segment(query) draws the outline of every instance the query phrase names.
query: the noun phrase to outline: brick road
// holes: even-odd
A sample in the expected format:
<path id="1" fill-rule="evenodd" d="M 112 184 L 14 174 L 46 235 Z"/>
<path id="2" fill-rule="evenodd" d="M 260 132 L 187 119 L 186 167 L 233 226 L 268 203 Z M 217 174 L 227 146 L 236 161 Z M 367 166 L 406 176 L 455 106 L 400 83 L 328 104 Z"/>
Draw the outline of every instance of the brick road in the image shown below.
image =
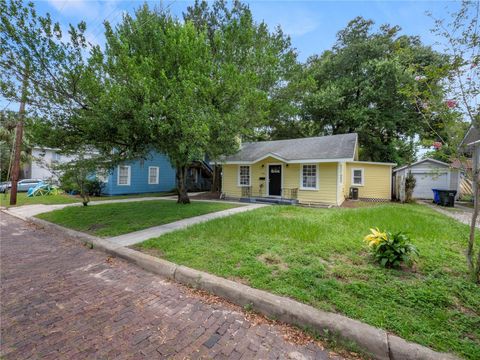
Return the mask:
<path id="1" fill-rule="evenodd" d="M 164 280 L 122 260 L 108 258 L 106 254 L 37 228 L 0 212 L 1 238 L 0 248 L 1 272 L 1 359 L 87 359 L 140 359 L 144 358 L 213 359 L 328 359 L 330 355 L 313 342 L 302 345 L 297 345 L 286 341 L 284 327 L 277 324 L 253 321 L 237 308 L 223 302 L 212 302 L 184 287 Z"/>

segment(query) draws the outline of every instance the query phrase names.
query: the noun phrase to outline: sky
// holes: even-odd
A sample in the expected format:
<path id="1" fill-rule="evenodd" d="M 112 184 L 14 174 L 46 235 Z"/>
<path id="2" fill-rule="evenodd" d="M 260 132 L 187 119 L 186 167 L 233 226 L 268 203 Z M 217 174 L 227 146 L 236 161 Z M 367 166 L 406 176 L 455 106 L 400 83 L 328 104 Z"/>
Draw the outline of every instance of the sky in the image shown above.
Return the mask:
<path id="1" fill-rule="evenodd" d="M 419 35 L 426 44 L 434 44 L 435 39 L 430 30 L 433 26 L 433 22 L 426 14 L 427 10 L 438 17 L 446 17 L 448 8 L 454 9 L 459 3 L 443 1 L 280 1 L 264 0 L 262 1 L 246 1 L 250 6 L 255 19 L 259 21 L 265 21 L 271 28 L 280 25 L 286 34 L 291 36 L 293 46 L 299 51 L 299 60 L 304 61 L 310 56 L 331 48 L 335 41 L 336 33 L 347 25 L 349 21 L 357 16 L 361 16 L 374 20 L 377 25 L 387 23 L 401 26 L 404 34 L 413 35 Z M 89 0 L 46 0 L 35 2 L 40 13 L 50 12 L 52 16 L 62 24 L 77 23 L 82 20 L 86 21 L 89 40 L 95 43 L 103 44 L 103 20 L 106 19 L 113 23 L 119 22 L 124 12 L 131 13 L 145 1 L 141 0 L 111 0 L 107 1 Z M 184 10 L 194 1 L 178 0 L 165 0 L 161 1 L 146 1 L 152 5 L 161 5 L 169 7 L 173 14 L 181 17 Z"/>
<path id="2" fill-rule="evenodd" d="M 440 18 L 447 17 L 447 11 L 458 7 L 459 2 L 435 1 L 282 1 L 265 0 L 263 1 L 247 1 L 252 11 L 254 18 L 258 21 L 265 21 L 271 28 L 280 25 L 284 32 L 291 37 L 292 44 L 297 50 L 299 60 L 303 62 L 309 57 L 331 48 L 335 41 L 337 32 L 345 27 L 349 21 L 358 16 L 374 20 L 377 25 L 385 24 L 398 25 L 402 28 L 402 34 L 419 35 L 424 43 L 435 47 L 435 38 L 430 30 L 433 26 L 433 20 L 426 15 L 427 10 Z M 54 20 L 59 22 L 65 29 L 69 23 L 76 24 L 83 19 L 87 24 L 87 38 L 91 43 L 103 45 L 104 41 L 102 24 L 105 19 L 114 24 L 121 20 L 122 16 L 125 12 L 131 13 L 146 1 L 140 0 L 43 0 L 34 2 L 39 13 L 43 14 L 49 12 Z M 162 5 L 169 8 L 171 12 L 179 17 L 193 1 L 179 0 L 164 0 L 162 1 L 147 1 L 151 5 Z M 17 110 L 18 104 L 8 104 L 5 100 L 0 98 L 0 108 L 8 107 L 13 110 Z"/>

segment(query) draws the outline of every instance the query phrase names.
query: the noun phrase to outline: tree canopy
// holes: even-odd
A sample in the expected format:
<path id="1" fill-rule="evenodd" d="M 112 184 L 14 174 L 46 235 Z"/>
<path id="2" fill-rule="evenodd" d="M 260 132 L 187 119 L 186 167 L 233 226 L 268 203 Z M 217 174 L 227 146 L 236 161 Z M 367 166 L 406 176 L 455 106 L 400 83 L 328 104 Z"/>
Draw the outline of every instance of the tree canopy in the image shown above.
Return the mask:
<path id="1" fill-rule="evenodd" d="M 289 39 L 278 29 L 272 34 L 264 23 L 255 23 L 249 8 L 237 1 L 229 8 L 222 0 L 214 3 L 211 8 L 205 3 L 197 3 L 189 9 L 181 21 L 162 8 L 152 9 L 146 4 L 137 9 L 133 15 L 126 14 L 115 28 L 106 22 L 106 49 L 88 46 L 84 39 L 85 24 L 70 28 L 70 41 L 64 41 L 58 24 L 54 24 L 49 17 L 38 17 L 32 4 L 25 6 L 17 0 L 13 0 L 7 8 L 9 13 L 2 17 L 2 37 L 6 40 L 0 64 L 8 73 L 2 79 L 2 92 L 6 98 L 15 98 L 20 80 L 27 74 L 30 80 L 29 103 L 37 111 L 39 120 L 35 127 L 38 140 L 45 145 L 59 147 L 65 152 L 88 148 L 97 150 L 102 163 L 112 166 L 120 161 L 147 156 L 152 149 L 165 153 L 177 170 L 177 181 L 180 203 L 189 202 L 185 186 L 186 169 L 191 162 L 203 158 L 206 153 L 214 158 L 237 151 L 237 136 L 251 136 L 256 128 L 266 124 L 271 101 L 289 67 L 296 64 L 295 52 L 291 49 Z M 15 58 L 25 60 L 16 63 Z"/>
<path id="2" fill-rule="evenodd" d="M 146 157 L 152 149 L 166 154 L 176 169 L 180 202 L 189 202 L 185 187 L 186 167 L 207 154 L 213 161 L 238 150 L 238 136 L 247 139 L 281 139 L 355 132 L 359 134 L 361 160 L 392 161 L 400 164 L 414 161 L 418 141 L 428 144 L 443 142 L 446 157 L 448 150 L 463 131 L 460 112 L 448 107 L 425 116 L 425 106 L 433 97 L 443 102 L 448 90 L 444 82 L 451 74 L 448 67 L 451 57 L 441 54 L 422 44 L 418 37 L 401 35 L 400 27 L 384 25 L 377 28 L 372 21 L 357 17 L 338 33 L 336 42 L 331 49 L 309 58 L 305 64 L 299 63 L 289 38 L 279 27 L 271 31 L 264 22 L 256 22 L 248 6 L 238 1 L 197 1 L 186 9 L 181 20 L 173 16 L 164 8 L 151 8 L 146 3 L 131 14 L 125 14 L 116 27 L 105 22 L 106 47 L 93 46 L 85 40 L 85 22 L 68 28 L 68 37 L 49 15 L 39 16 L 33 4 L 25 4 L 20 0 L 0 0 L 0 91 L 5 98 L 18 102 L 22 80 L 28 78 L 28 106 L 36 121 L 33 129 L 37 144 L 60 148 L 67 154 L 95 149 L 102 167 L 112 167 L 122 161 Z"/>
<path id="3" fill-rule="evenodd" d="M 338 33 L 336 42 L 332 49 L 310 58 L 305 65 L 304 77 L 311 77 L 314 81 L 314 87 L 305 91 L 302 103 L 302 113 L 300 119 L 293 124 L 303 135 L 323 135 L 355 132 L 359 133 L 360 155 L 362 160 L 405 162 L 413 161 L 415 154 L 415 136 L 424 137 L 434 124 L 426 124 L 415 105 L 403 90 L 415 81 L 415 76 L 427 76 L 426 69 L 431 66 L 440 67 L 446 63 L 447 58 L 421 43 L 420 38 L 400 35 L 400 27 L 385 25 L 376 30 L 373 21 L 358 17 L 351 21 L 346 28 Z M 437 86 L 426 79 L 425 86 Z"/>

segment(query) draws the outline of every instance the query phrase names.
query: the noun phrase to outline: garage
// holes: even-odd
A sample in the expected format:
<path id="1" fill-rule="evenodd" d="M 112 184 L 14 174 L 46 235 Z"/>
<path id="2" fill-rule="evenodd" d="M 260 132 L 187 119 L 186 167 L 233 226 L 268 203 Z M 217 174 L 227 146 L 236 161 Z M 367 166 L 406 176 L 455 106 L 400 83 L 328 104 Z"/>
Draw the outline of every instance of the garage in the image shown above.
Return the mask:
<path id="1" fill-rule="evenodd" d="M 416 179 L 416 185 L 413 192 L 413 197 L 417 199 L 433 199 L 433 194 L 432 189 L 457 190 L 458 193 L 459 179 L 460 179 L 458 169 L 452 168 L 450 164 L 433 159 L 427 158 L 414 163 L 397 168 L 393 170 L 394 182 L 396 184 L 395 188 L 398 188 L 410 171 Z"/>

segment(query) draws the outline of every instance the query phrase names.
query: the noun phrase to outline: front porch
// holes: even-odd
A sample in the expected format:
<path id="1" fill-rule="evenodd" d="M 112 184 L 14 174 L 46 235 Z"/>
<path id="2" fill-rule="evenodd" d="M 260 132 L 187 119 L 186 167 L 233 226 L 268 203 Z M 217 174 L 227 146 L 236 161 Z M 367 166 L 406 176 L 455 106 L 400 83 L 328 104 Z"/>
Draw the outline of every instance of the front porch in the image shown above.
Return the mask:
<path id="1" fill-rule="evenodd" d="M 285 205 L 294 205 L 298 204 L 298 188 L 281 188 L 280 196 L 272 196 L 267 194 L 266 191 L 258 190 L 259 191 L 254 191 L 252 186 L 245 186 L 241 188 L 241 193 L 240 202 L 251 203 L 263 203 Z"/>

